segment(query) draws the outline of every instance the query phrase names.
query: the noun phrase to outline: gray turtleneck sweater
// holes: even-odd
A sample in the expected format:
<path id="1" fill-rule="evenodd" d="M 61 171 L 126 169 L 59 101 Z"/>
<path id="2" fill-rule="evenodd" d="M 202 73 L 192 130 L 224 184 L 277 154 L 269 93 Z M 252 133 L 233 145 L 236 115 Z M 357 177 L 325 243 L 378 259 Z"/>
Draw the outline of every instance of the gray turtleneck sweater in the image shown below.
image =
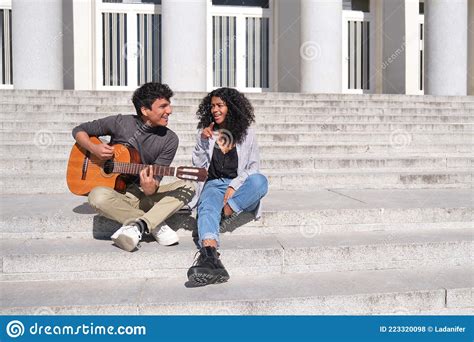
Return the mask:
<path id="1" fill-rule="evenodd" d="M 118 114 L 78 125 L 72 132 L 74 138 L 79 131 L 84 131 L 90 136 L 97 136 L 95 137 L 107 136 L 111 136 L 111 144 L 123 144 L 134 148 L 139 151 L 142 163 L 150 165 L 154 164 L 158 165 L 169 166 L 172 162 L 177 151 L 179 140 L 177 135 L 171 130 L 166 127 L 152 127 L 147 125 L 136 115 L 124 115 Z"/>

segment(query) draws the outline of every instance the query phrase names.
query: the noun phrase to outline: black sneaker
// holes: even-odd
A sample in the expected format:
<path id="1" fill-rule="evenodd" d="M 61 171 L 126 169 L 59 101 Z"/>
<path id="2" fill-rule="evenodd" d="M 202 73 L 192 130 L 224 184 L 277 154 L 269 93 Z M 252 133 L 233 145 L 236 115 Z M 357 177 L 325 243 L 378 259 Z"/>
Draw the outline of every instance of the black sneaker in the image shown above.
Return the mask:
<path id="1" fill-rule="evenodd" d="M 198 251 L 199 255 L 192 267 L 188 270 L 187 274 L 189 281 L 197 285 L 203 286 L 206 285 L 226 282 L 230 277 L 219 258 L 216 248 L 208 246 L 209 247 L 203 247 Z"/>

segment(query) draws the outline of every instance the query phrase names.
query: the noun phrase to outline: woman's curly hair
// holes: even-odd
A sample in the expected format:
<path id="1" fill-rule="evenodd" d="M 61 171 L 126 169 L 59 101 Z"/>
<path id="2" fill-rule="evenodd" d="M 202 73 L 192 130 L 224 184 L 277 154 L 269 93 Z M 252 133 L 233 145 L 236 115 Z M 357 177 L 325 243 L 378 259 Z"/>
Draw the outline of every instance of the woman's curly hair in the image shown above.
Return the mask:
<path id="1" fill-rule="evenodd" d="M 199 121 L 198 128 L 204 128 L 209 126 L 213 121 L 213 116 L 211 112 L 211 101 L 212 97 L 218 97 L 225 103 L 228 108 L 228 112 L 225 119 L 225 129 L 229 131 L 232 135 L 235 143 L 241 143 L 244 139 L 246 135 L 248 127 L 255 121 L 254 110 L 248 99 L 242 93 L 235 89 L 231 88 L 219 88 L 209 93 L 201 102 L 196 115 Z"/>

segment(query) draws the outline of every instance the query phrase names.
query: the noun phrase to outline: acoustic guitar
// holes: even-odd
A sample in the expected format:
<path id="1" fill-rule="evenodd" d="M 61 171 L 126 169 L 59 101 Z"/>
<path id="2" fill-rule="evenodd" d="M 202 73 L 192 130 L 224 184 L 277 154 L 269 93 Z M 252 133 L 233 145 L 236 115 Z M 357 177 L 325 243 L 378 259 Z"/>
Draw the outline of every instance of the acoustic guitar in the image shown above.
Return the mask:
<path id="1" fill-rule="evenodd" d="M 139 175 L 140 172 L 149 165 L 141 164 L 140 155 L 136 149 L 119 144 L 114 144 L 114 155 L 113 159 L 103 161 L 76 143 L 72 148 L 69 159 L 67 169 L 67 184 L 70 191 L 77 195 L 88 195 L 93 188 L 99 186 L 104 186 L 112 188 L 123 193 L 131 176 Z M 177 167 L 173 167 L 153 165 L 153 175 L 160 176 L 173 176 L 184 180 L 197 181 L 205 181 L 207 178 L 207 170 L 203 168 L 189 167 L 185 166 Z M 104 142 L 95 137 L 90 137 L 90 141 L 95 144 L 100 144 Z"/>

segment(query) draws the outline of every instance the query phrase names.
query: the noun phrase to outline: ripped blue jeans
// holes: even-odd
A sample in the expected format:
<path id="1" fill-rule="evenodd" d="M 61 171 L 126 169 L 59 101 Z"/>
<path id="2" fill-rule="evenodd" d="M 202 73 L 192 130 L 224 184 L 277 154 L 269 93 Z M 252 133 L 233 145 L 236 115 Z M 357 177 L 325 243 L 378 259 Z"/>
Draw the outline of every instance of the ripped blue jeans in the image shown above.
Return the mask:
<path id="1" fill-rule="evenodd" d="M 222 210 L 224 206 L 223 202 L 225 193 L 232 179 L 220 178 L 207 181 L 204 186 L 198 202 L 197 210 L 198 216 L 197 220 L 199 237 L 199 243 L 202 247 L 202 240 L 215 240 L 219 243 L 219 230 Z M 228 201 L 229 205 L 235 213 L 239 213 L 243 211 L 248 212 L 254 211 L 258 206 L 260 201 L 266 194 L 268 190 L 268 181 L 266 177 L 259 173 L 250 175 Z"/>

